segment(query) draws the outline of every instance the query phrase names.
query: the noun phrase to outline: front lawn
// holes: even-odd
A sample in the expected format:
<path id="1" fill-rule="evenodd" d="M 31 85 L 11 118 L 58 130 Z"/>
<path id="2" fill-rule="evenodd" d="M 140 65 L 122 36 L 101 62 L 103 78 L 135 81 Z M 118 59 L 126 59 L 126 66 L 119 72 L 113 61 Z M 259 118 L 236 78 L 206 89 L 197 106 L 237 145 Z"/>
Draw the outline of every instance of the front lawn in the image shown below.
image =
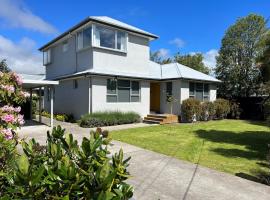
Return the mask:
<path id="1" fill-rule="evenodd" d="M 213 121 L 194 124 L 182 124 L 155 126 L 115 131 L 111 134 L 113 139 L 132 144 L 147 149 L 174 157 L 180 159 L 195 163 L 197 163 L 199 158 L 199 164 L 210 168 L 229 173 L 253 180 L 256 180 L 259 174 L 267 171 L 266 162 L 266 156 L 268 149 L 266 144 L 270 144 L 270 129 L 262 123 L 258 122 L 253 122 L 241 120 L 224 120 L 220 121 Z"/>

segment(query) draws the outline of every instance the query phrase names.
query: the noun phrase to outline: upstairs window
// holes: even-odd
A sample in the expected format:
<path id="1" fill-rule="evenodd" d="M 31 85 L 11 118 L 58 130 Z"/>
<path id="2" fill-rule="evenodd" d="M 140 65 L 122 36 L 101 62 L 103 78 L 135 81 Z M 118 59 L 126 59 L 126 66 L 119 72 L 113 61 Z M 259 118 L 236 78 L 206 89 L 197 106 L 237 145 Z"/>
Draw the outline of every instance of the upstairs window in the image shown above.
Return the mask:
<path id="1" fill-rule="evenodd" d="M 205 83 L 198 83 L 190 82 L 189 85 L 189 96 L 190 98 L 194 98 L 200 101 L 209 101 L 209 84 Z"/>
<path id="2" fill-rule="evenodd" d="M 140 85 L 138 81 L 120 80 L 111 79 L 107 79 L 107 102 L 139 102 L 140 100 Z"/>
<path id="3" fill-rule="evenodd" d="M 126 51 L 127 41 L 127 34 L 124 32 L 112 29 L 97 25 L 96 27 L 95 25 L 95 40 L 94 42 L 95 46 L 99 47 L 110 48 L 108 49 L 113 49 L 125 52 Z"/>
<path id="4" fill-rule="evenodd" d="M 91 46 L 92 38 L 92 27 L 90 26 L 77 33 L 77 48 L 78 50 L 86 48 L 90 46 Z"/>
<path id="5" fill-rule="evenodd" d="M 68 51 L 69 46 L 68 41 L 64 41 L 66 42 L 63 42 L 62 51 L 64 52 Z"/>
<path id="6" fill-rule="evenodd" d="M 49 50 L 43 52 L 43 64 L 46 65 L 50 64 L 51 62 L 51 49 L 47 49 Z"/>

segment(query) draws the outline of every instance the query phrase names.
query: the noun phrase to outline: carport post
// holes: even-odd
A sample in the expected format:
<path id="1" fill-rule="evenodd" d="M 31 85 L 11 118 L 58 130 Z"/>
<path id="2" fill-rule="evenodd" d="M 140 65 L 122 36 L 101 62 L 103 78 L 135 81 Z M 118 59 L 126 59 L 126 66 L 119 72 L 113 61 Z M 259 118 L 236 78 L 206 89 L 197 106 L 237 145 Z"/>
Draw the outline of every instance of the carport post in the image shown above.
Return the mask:
<path id="1" fill-rule="evenodd" d="M 32 120 L 32 87 L 30 90 L 30 120 Z"/>
<path id="2" fill-rule="evenodd" d="M 50 108 L 51 112 L 49 113 L 51 113 L 50 124 L 51 128 L 53 128 L 53 114 L 54 116 L 53 111 L 53 97 L 54 99 L 53 94 L 54 96 L 53 88 L 54 90 L 53 85 L 50 89 L 50 104 L 51 104 Z"/>
<path id="3" fill-rule="evenodd" d="M 39 121 L 41 124 L 41 101 L 42 103 L 41 94 L 41 86 L 39 89 Z"/>

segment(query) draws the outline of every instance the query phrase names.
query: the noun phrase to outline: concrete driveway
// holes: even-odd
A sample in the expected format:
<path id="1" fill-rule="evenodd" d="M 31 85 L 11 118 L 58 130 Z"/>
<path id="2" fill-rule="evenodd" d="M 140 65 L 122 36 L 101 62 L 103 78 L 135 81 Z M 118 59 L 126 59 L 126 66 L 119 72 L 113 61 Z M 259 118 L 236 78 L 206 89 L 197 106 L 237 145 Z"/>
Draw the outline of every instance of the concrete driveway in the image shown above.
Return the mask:
<path id="1" fill-rule="evenodd" d="M 251 200 L 255 199 L 266 200 L 270 200 L 270 187 L 235 176 L 217 171 L 187 162 L 176 159 L 131 145 L 116 141 L 113 141 L 113 145 L 111 148 L 112 153 L 117 151 L 122 147 L 126 156 L 131 156 L 129 171 L 133 177 L 128 182 L 135 187 L 135 191 L 134 198 L 137 200 L 161 200 L 182 199 L 203 200 L 207 199 L 220 200 L 232 200 L 236 199 L 243 200 Z M 50 129 L 48 126 L 35 124 L 29 124 L 20 130 L 20 137 L 33 137 L 42 144 L 44 144 L 46 137 L 46 131 Z M 79 141 L 85 136 L 89 135 L 89 129 L 84 129 L 72 124 L 59 122 L 60 124 L 66 128 L 68 132 L 72 132 L 75 138 Z M 131 126 L 127 125 L 106 128 L 112 130 L 145 126 L 144 124 L 136 124 Z"/>

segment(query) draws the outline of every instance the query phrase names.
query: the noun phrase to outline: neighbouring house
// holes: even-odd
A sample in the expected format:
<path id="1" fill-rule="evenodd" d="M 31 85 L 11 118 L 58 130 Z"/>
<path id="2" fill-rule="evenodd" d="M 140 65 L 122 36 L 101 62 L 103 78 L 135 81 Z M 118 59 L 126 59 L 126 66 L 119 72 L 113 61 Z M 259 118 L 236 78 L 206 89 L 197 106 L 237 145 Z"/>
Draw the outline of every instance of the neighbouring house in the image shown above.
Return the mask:
<path id="1" fill-rule="evenodd" d="M 62 34 L 40 48 L 39 50 L 43 52 L 43 59 L 46 70 L 46 80 L 56 80 L 60 83 L 51 87 L 46 87 L 44 104 L 45 110 L 50 111 L 50 107 L 51 103 L 50 99 L 52 94 L 55 112 L 73 114 L 76 119 L 86 113 L 114 110 L 138 112 L 143 117 L 151 112 L 162 113 L 170 113 L 170 106 L 166 99 L 170 95 L 174 96 L 173 109 L 173 114 L 180 115 L 180 103 L 184 100 L 190 97 L 198 99 L 202 101 L 212 101 L 216 99 L 216 86 L 219 80 L 180 64 L 176 63 L 161 65 L 150 61 L 150 50 L 149 46 L 150 42 L 158 38 L 158 36 L 114 19 L 104 16 L 100 17 L 88 17 Z"/>

